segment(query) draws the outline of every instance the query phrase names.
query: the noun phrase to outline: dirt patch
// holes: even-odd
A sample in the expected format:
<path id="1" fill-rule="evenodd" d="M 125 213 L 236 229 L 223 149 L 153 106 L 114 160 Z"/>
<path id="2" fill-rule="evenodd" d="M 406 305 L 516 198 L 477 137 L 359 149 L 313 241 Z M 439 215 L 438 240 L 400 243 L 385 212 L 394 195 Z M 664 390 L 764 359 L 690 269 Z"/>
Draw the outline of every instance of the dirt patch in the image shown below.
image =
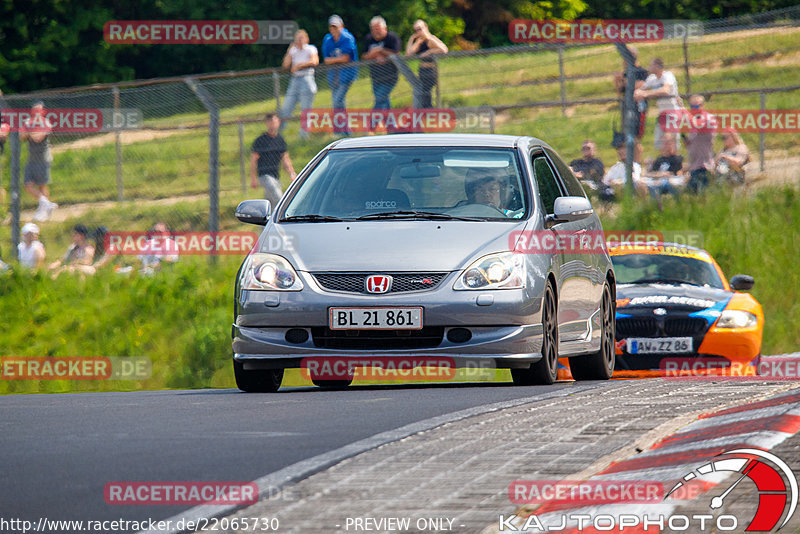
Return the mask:
<path id="1" fill-rule="evenodd" d="M 52 148 L 52 152 L 57 153 L 78 149 L 95 148 L 115 143 L 116 139 L 116 134 L 112 132 L 57 145 Z M 144 130 L 127 131 L 120 133 L 121 144 L 125 145 L 140 142 L 150 141 L 189 132 L 185 130 L 156 130 L 142 129 Z"/>

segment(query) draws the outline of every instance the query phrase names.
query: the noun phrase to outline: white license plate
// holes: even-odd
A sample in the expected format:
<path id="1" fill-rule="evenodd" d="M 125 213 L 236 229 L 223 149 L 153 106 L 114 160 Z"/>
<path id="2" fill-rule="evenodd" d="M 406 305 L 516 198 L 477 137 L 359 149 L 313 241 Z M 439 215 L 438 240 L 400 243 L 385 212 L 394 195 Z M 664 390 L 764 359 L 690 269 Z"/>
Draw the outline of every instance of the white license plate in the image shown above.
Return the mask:
<path id="1" fill-rule="evenodd" d="M 684 353 L 693 351 L 693 339 L 690 337 L 666 337 L 664 338 L 630 338 L 626 340 L 626 345 L 630 354 L 647 354 L 670 353 Z"/>
<path id="2" fill-rule="evenodd" d="M 331 307 L 329 311 L 329 327 L 333 330 L 362 329 L 422 329 L 422 307 L 368 307 L 364 308 L 348 307 Z"/>

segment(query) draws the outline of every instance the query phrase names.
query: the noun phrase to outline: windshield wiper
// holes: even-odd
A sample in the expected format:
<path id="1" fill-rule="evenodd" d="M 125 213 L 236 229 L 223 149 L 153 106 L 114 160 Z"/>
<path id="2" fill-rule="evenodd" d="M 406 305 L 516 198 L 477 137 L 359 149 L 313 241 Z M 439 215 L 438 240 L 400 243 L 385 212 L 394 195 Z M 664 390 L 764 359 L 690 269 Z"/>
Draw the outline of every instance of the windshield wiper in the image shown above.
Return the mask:
<path id="1" fill-rule="evenodd" d="M 416 219 L 443 220 L 478 221 L 485 220 L 481 218 L 452 216 L 444 213 L 421 211 L 410 211 L 402 211 L 384 212 L 365 215 L 356 218 L 356 220 L 368 220 L 391 219 Z"/>
<path id="2" fill-rule="evenodd" d="M 341 218 L 333 216 L 322 215 L 314 214 L 308 214 L 304 215 L 297 215 L 293 216 L 285 217 L 279 220 L 279 222 L 343 222 L 346 220 Z"/>
<path id="3" fill-rule="evenodd" d="M 684 280 L 676 279 L 654 278 L 642 278 L 629 283 L 637 284 L 652 283 L 668 284 L 672 285 L 677 284 L 699 285 L 692 282 Z"/>

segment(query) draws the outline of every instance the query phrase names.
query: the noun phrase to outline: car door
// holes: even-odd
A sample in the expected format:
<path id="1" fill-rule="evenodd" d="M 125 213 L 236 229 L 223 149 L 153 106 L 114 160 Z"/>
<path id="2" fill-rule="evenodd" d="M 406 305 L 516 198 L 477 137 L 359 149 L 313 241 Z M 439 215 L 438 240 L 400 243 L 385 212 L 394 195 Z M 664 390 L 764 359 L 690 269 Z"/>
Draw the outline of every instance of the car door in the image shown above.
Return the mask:
<path id="1" fill-rule="evenodd" d="M 593 247 L 586 248 L 568 246 L 562 256 L 561 275 L 561 293 L 559 297 L 559 323 L 563 324 L 564 334 L 560 337 L 565 341 L 588 341 L 591 330 L 589 320 L 598 309 L 602 293 L 603 275 L 598 275 L 600 268 L 598 254 L 593 253 Z M 602 239 L 601 228 L 596 214 L 581 220 L 556 224 L 553 228 L 558 232 L 562 232 L 567 236 L 575 236 L 575 240 L 568 243 L 581 242 L 595 244 L 598 238 Z M 554 167 L 566 196 L 577 196 L 586 198 L 585 192 L 577 179 L 569 168 L 553 150 L 544 149 L 548 159 Z"/>

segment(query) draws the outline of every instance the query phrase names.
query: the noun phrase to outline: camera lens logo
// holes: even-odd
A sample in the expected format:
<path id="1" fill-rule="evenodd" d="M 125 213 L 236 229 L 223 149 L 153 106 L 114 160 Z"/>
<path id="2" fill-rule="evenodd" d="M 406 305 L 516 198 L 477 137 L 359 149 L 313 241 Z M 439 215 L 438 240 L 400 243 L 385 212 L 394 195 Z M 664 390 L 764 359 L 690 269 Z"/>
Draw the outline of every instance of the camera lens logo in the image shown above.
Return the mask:
<path id="1" fill-rule="evenodd" d="M 756 485 L 758 492 L 758 507 L 745 532 L 764 532 L 772 530 L 783 516 L 779 529 L 786 525 L 796 510 L 798 501 L 798 483 L 792 471 L 785 462 L 773 454 L 762 450 L 745 448 L 728 451 L 720 454 L 721 458 L 700 466 L 683 477 L 666 495 L 665 499 L 688 482 L 716 473 L 732 472 L 738 474 L 735 481 L 721 492 L 717 492 L 708 505 L 713 510 L 721 508 L 728 497 L 745 478 L 749 479 Z"/>

